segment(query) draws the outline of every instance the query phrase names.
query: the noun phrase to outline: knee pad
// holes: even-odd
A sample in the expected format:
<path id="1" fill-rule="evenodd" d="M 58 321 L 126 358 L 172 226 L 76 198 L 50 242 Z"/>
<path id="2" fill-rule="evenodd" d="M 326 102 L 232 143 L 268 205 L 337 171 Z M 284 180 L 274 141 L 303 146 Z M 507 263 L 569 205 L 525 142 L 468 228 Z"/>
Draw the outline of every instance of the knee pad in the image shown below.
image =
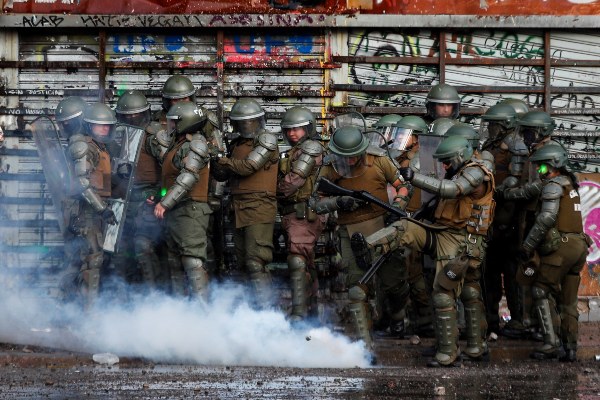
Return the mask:
<path id="1" fill-rule="evenodd" d="M 306 270 L 306 263 L 305 259 L 301 256 L 299 255 L 293 254 L 288 256 L 287 261 L 289 267 L 291 271 L 299 271 Z"/>
<path id="2" fill-rule="evenodd" d="M 199 268 L 200 268 L 204 269 L 204 265 L 203 261 L 199 258 L 186 256 L 182 256 L 182 264 L 184 267 L 185 271 L 191 270 L 195 270 Z"/>
<path id="3" fill-rule="evenodd" d="M 533 299 L 537 300 L 546 299 L 547 297 L 547 293 L 543 288 L 536 286 L 532 286 L 532 295 Z"/>
<path id="4" fill-rule="evenodd" d="M 433 305 L 435 309 L 446 309 L 453 308 L 455 305 L 455 300 L 449 295 L 445 293 L 435 293 L 433 296 L 432 301 L 433 299 Z"/>
<path id="5" fill-rule="evenodd" d="M 464 285 L 461 294 L 461 298 L 465 304 L 470 303 L 476 300 L 480 300 L 480 291 L 475 287 L 467 285 Z"/>
<path id="6" fill-rule="evenodd" d="M 348 293 L 348 297 L 350 302 L 353 303 L 360 302 L 364 302 L 367 298 L 367 294 L 363 288 L 359 286 L 353 286 L 349 289 Z"/>
<path id="7" fill-rule="evenodd" d="M 255 273 L 260 273 L 265 272 L 265 269 L 263 263 L 255 259 L 250 259 L 246 260 L 245 265 L 247 269 L 248 273 L 252 274 Z"/>

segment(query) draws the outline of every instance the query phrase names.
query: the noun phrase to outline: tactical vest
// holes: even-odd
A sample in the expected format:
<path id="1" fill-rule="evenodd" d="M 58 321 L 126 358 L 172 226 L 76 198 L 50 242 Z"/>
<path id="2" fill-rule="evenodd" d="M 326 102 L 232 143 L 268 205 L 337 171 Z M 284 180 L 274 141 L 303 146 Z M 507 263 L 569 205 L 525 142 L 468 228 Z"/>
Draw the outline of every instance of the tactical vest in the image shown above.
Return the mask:
<path id="1" fill-rule="evenodd" d="M 509 168 L 512 157 L 512 153 L 507 149 L 503 149 L 501 146 L 502 142 L 501 142 L 496 145 L 492 147 L 485 149 L 491 153 L 494 157 L 495 163 L 495 178 L 496 182 L 502 183 L 509 175 Z"/>
<path id="2" fill-rule="evenodd" d="M 336 180 L 336 184 L 344 188 L 354 190 L 365 190 L 384 202 L 388 203 L 387 183 L 381 170 L 372 167 L 377 156 L 367 154 L 366 163 L 368 167 L 363 174 L 357 177 L 350 178 L 342 177 Z M 338 225 L 344 225 L 353 224 L 366 221 L 383 215 L 386 211 L 382 208 L 373 204 L 365 204 L 353 211 L 348 211 L 338 210 Z"/>
<path id="3" fill-rule="evenodd" d="M 171 150 L 167 152 L 163 163 L 162 174 L 162 186 L 168 189 L 174 185 L 181 171 L 174 164 L 173 159 L 178 151 L 187 141 L 186 137 L 184 136 L 178 140 L 178 141 Z M 185 199 L 189 198 L 196 201 L 203 202 L 208 202 L 208 192 L 209 170 L 206 166 L 198 172 L 199 180 L 194 184 L 192 188 L 184 198 Z"/>
<path id="4" fill-rule="evenodd" d="M 489 180 L 484 180 L 481 185 L 468 195 L 453 199 L 441 199 L 436 209 L 435 214 L 436 222 L 446 226 L 458 229 L 466 228 L 468 233 L 482 235 L 486 234 L 490 226 L 493 219 L 495 204 L 493 197 L 495 184 L 493 174 L 486 168 L 476 162 L 470 162 L 461 168 L 461 170 L 455 176 L 459 176 L 467 167 L 476 166 L 482 169 Z"/>
<path id="5" fill-rule="evenodd" d="M 582 217 L 580 205 L 580 199 L 578 191 L 573 186 L 570 180 L 562 178 L 564 179 L 556 180 L 550 180 L 558 183 L 562 185 L 563 194 L 560 200 L 559 210 L 556 227 L 557 230 L 562 233 L 582 233 L 583 231 Z"/>
<path id="6" fill-rule="evenodd" d="M 280 199 L 280 203 L 285 205 L 305 202 L 310 198 L 317 178 L 318 166 L 316 165 L 306 179 L 304 184 L 293 194 L 289 197 Z M 298 144 L 289 151 L 290 157 L 285 159 L 279 164 L 280 168 L 280 172 L 282 176 L 287 175 L 291 170 L 292 163 L 302 154 L 302 151 L 299 144 Z M 318 158 L 322 158 L 320 155 Z"/>
<path id="7" fill-rule="evenodd" d="M 146 151 L 146 146 L 141 146 L 141 148 L 134 179 L 134 184 L 145 184 L 154 185 L 160 182 L 161 176 L 161 172 L 158 163 L 154 157 Z M 147 137 L 147 132 L 143 139 L 145 144 Z"/>
<path id="8" fill-rule="evenodd" d="M 91 137 L 86 136 L 86 141 L 88 145 L 88 154 L 91 158 L 92 164 L 96 166 L 91 170 L 89 179 L 91 188 L 100 196 L 106 198 L 111 196 L 111 171 L 110 156 L 104 145 L 96 143 Z"/>
<path id="9" fill-rule="evenodd" d="M 265 193 L 271 196 L 275 196 L 276 190 L 278 167 L 278 155 L 275 153 L 273 158 L 267 161 L 260 169 L 248 176 L 237 176 L 231 180 L 231 193 L 235 195 L 253 193 Z M 235 143 L 232 152 L 231 158 L 238 160 L 244 160 L 255 147 L 255 139 L 238 139 Z"/>

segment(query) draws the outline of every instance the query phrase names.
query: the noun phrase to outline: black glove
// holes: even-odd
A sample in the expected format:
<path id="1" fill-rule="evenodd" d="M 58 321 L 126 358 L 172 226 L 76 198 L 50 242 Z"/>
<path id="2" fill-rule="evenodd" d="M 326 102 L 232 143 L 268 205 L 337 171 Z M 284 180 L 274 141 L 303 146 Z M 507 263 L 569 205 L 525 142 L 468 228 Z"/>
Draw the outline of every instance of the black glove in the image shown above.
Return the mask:
<path id="1" fill-rule="evenodd" d="M 117 175 L 122 179 L 127 179 L 130 177 L 132 170 L 132 166 L 128 163 L 123 163 L 117 166 Z"/>
<path id="2" fill-rule="evenodd" d="M 525 246 L 521 246 L 518 251 L 517 254 L 517 260 L 519 265 L 522 265 L 527 263 L 533 256 L 534 251 Z"/>
<path id="3" fill-rule="evenodd" d="M 409 167 L 401 167 L 403 168 L 399 168 L 399 172 L 405 181 L 409 182 L 413 179 L 414 175 L 414 171 Z"/>
<path id="4" fill-rule="evenodd" d="M 218 162 L 218 159 L 224 157 L 224 153 L 216 146 L 211 143 L 208 143 L 208 150 L 211 160 L 217 160 Z"/>
<path id="5" fill-rule="evenodd" d="M 114 225 L 118 222 L 114 213 L 113 210 L 108 207 L 106 207 L 100 214 L 102 218 L 106 223 L 110 225 Z"/>
<path id="6" fill-rule="evenodd" d="M 357 209 L 363 202 L 354 198 L 350 196 L 341 196 L 336 199 L 336 203 L 338 207 L 338 209 L 345 211 L 353 211 Z"/>

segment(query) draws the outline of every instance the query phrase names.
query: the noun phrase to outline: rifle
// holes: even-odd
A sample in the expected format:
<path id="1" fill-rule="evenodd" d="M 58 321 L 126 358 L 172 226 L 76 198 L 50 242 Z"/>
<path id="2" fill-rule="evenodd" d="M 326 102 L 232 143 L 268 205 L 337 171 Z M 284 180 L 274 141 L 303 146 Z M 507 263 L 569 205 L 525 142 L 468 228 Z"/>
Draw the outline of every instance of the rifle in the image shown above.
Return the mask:
<path id="1" fill-rule="evenodd" d="M 318 177 L 316 187 L 318 192 L 332 196 L 348 196 L 370 203 L 374 204 L 396 215 L 401 219 L 405 219 L 423 227 L 428 229 L 439 230 L 445 230 L 447 227 L 429 225 L 421 221 L 415 219 L 408 216 L 405 211 L 393 206 L 386 202 L 381 200 L 365 190 L 353 190 L 341 187 L 324 177 Z"/>

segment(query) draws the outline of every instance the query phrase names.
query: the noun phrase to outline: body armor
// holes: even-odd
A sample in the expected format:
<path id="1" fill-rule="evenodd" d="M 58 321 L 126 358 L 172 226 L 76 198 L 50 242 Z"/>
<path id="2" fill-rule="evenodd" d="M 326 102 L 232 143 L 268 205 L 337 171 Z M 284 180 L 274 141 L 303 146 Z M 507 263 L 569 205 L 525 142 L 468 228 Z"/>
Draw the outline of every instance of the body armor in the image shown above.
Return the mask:
<path id="1" fill-rule="evenodd" d="M 350 178 L 344 178 L 335 183 L 344 188 L 354 190 L 365 190 L 373 195 L 383 201 L 388 202 L 387 183 L 382 174 L 381 169 L 373 167 L 378 163 L 387 162 L 392 162 L 386 157 L 377 157 L 369 154 L 366 158 L 366 163 L 369 167 L 364 174 L 358 177 Z M 370 204 L 365 204 L 352 211 L 346 211 L 338 210 L 338 225 L 345 225 L 363 222 L 384 215 L 386 211 L 378 206 Z"/>
<path id="2" fill-rule="evenodd" d="M 111 193 L 111 173 L 110 156 L 104 145 L 97 144 L 91 137 L 80 135 L 74 135 L 70 137 L 69 151 L 74 163 L 74 171 L 78 179 L 82 196 L 92 207 L 95 211 L 100 212 L 106 208 L 106 202 L 102 199 L 110 197 Z"/>
<path id="3" fill-rule="evenodd" d="M 251 193 L 264 193 L 274 196 L 276 191 L 277 170 L 278 162 L 277 142 L 275 135 L 266 132 L 261 134 L 255 139 L 247 139 L 241 138 L 237 140 L 233 146 L 232 155 L 232 160 L 242 160 L 250 164 L 255 172 L 247 176 L 237 176 L 231 180 L 231 192 L 233 195 Z"/>
<path id="4" fill-rule="evenodd" d="M 466 228 L 469 233 L 482 235 L 486 234 L 492 221 L 495 204 L 493 199 L 494 183 L 493 173 L 478 163 L 474 162 L 467 164 L 455 175 L 456 179 L 451 180 L 461 187 L 459 191 L 460 197 L 444 197 L 444 193 L 440 192 L 441 199 L 435 211 L 436 222 L 451 227 L 459 229 Z"/>
<path id="5" fill-rule="evenodd" d="M 163 166 L 162 173 L 163 187 L 169 188 L 167 195 L 160 201 L 166 209 L 173 207 L 183 199 L 188 198 L 201 202 L 208 202 L 208 183 L 209 171 L 206 167 L 209 158 L 207 145 L 203 136 L 197 134 L 192 136 L 191 142 L 186 136 L 179 139 L 173 148 L 166 154 Z"/>

